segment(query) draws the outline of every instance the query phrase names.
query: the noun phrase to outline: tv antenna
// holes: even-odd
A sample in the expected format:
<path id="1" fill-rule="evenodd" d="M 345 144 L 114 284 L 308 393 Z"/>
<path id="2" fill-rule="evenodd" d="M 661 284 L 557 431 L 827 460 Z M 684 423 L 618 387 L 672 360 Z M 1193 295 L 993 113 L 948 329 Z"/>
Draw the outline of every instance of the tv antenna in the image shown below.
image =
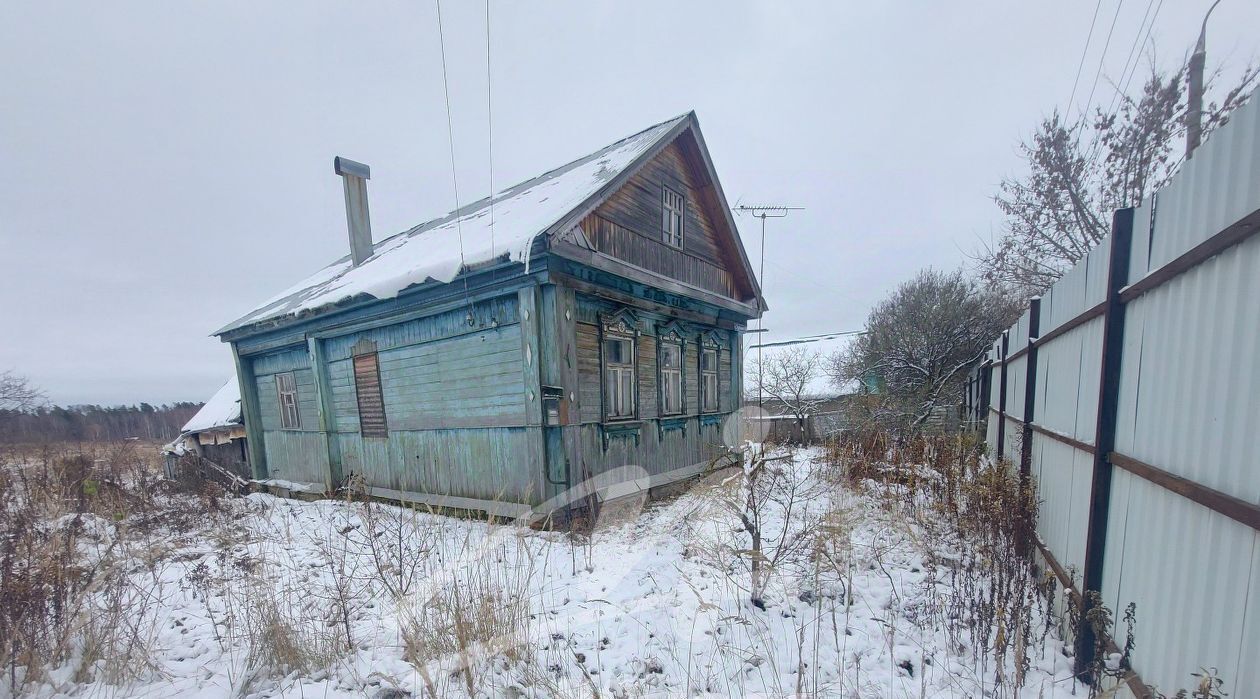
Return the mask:
<path id="1" fill-rule="evenodd" d="M 764 287 L 765 235 L 767 218 L 785 218 L 790 212 L 805 210 L 801 207 L 781 205 L 747 205 L 739 204 L 732 209 L 738 213 L 747 214 L 760 219 L 760 244 L 758 281 L 764 295 Z M 763 410 L 764 393 L 763 388 L 763 372 L 762 349 L 763 343 L 759 343 L 757 347 L 758 403 L 759 412 Z M 763 333 L 762 322 L 762 314 L 759 309 L 756 332 Z"/>

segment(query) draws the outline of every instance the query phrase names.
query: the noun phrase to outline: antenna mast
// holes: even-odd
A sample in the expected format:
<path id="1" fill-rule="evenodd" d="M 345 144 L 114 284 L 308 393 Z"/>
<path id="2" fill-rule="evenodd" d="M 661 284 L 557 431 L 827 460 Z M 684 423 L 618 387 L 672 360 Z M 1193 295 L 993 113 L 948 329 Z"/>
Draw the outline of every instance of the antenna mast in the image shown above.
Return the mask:
<path id="1" fill-rule="evenodd" d="M 766 218 L 785 218 L 790 212 L 804 210 L 804 207 L 799 207 L 780 205 L 762 205 L 756 206 L 738 205 L 732 209 L 739 213 L 749 214 L 761 220 L 760 231 L 760 244 L 758 281 L 764 295 L 765 230 L 766 232 Z M 757 361 L 758 405 L 759 411 L 763 411 L 764 392 L 763 387 L 763 373 L 762 350 L 765 341 L 757 343 Z M 759 308 L 756 332 L 760 333 L 764 332 L 762 325 L 762 315 Z"/>

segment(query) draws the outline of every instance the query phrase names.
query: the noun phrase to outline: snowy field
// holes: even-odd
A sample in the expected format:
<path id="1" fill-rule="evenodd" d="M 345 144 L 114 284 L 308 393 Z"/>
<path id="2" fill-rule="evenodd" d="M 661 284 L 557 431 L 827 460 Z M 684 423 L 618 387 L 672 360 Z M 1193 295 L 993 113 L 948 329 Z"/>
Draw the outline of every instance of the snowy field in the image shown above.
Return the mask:
<path id="1" fill-rule="evenodd" d="M 1071 679 L 1071 660 L 1037 605 L 1024 670 L 974 650 L 1006 642 L 1007 629 L 968 629 L 951 604 L 960 598 L 955 572 L 969 557 L 965 546 L 901 508 L 874 483 L 852 485 L 816 450 L 802 450 L 773 461 L 777 485 L 763 493 L 757 515 L 763 545 L 756 554 L 740 517 L 749 515 L 745 477 L 738 468 L 712 475 L 675 498 L 606 512 L 589 537 L 434 515 L 377 503 L 288 500 L 262 494 L 218 500 L 195 523 L 116 538 L 123 523 L 85 514 L 81 547 L 127 558 L 122 605 L 131 643 L 122 654 L 74 652 L 66 663 L 23 689 L 34 696 L 185 697 L 387 697 L 393 688 L 417 696 L 632 696 L 1054 697 L 1088 693 Z M 752 604 L 752 561 L 767 569 L 761 604 Z"/>

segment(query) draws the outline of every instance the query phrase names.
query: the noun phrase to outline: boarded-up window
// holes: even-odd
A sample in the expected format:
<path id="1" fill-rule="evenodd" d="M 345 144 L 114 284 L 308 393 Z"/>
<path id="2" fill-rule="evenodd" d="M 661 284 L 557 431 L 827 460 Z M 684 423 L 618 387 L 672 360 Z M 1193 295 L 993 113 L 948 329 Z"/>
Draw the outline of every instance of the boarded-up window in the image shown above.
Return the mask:
<path id="1" fill-rule="evenodd" d="M 282 429 L 296 430 L 301 428 L 296 385 L 293 372 L 275 374 L 280 422 Z"/>
<path id="2" fill-rule="evenodd" d="M 382 438 L 387 436 L 387 425 L 380 376 L 377 353 L 354 355 L 353 362 L 361 438 Z"/>
<path id="3" fill-rule="evenodd" d="M 701 351 L 700 360 L 701 411 L 706 412 L 715 412 L 719 410 L 718 381 L 718 349 L 705 348 Z"/>
<path id="4" fill-rule="evenodd" d="M 681 344 L 676 342 L 663 341 L 660 346 L 660 376 L 661 404 L 663 415 L 675 415 L 683 413 L 682 349 Z"/>
<path id="5" fill-rule="evenodd" d="M 663 187 L 663 218 L 662 222 L 663 230 L 663 240 L 670 245 L 681 248 L 683 244 L 683 224 L 686 209 L 685 200 L 683 196 L 667 187 Z"/>
<path id="6" fill-rule="evenodd" d="M 605 383 L 605 404 L 606 418 L 611 420 L 632 418 L 635 414 L 634 340 L 630 337 L 606 336 L 603 342 L 603 367 Z"/>

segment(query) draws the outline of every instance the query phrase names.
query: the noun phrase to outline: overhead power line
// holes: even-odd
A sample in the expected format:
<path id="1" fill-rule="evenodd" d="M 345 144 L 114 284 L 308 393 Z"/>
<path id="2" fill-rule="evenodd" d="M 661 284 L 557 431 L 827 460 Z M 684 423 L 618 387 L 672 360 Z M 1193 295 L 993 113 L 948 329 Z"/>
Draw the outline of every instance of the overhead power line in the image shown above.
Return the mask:
<path id="1" fill-rule="evenodd" d="M 1101 74 L 1105 65 L 1105 61 L 1118 18 L 1125 0 L 1119 0 L 1100 56 L 1097 70 L 1087 99 L 1082 114 L 1087 118 Z"/>
<path id="2" fill-rule="evenodd" d="M 1096 0 L 1096 4 L 1086 41 L 1082 51 L 1072 89 L 1070 97 L 1065 107 L 1065 114 L 1071 110 L 1074 103 L 1075 94 L 1078 87 L 1081 74 L 1088 52 L 1101 4 L 1101 0 Z"/>
<path id="3" fill-rule="evenodd" d="M 451 103 L 449 94 L 448 75 L 441 7 L 441 0 L 435 0 L 437 11 L 444 95 L 448 128 L 448 139 L 455 208 L 454 213 L 456 224 L 459 247 L 461 272 L 464 279 L 463 283 L 465 299 L 468 306 L 467 322 L 471 326 L 474 321 L 472 313 L 466 270 L 466 264 L 462 231 L 462 217 L 460 213 L 460 201 L 457 178 Z"/>

